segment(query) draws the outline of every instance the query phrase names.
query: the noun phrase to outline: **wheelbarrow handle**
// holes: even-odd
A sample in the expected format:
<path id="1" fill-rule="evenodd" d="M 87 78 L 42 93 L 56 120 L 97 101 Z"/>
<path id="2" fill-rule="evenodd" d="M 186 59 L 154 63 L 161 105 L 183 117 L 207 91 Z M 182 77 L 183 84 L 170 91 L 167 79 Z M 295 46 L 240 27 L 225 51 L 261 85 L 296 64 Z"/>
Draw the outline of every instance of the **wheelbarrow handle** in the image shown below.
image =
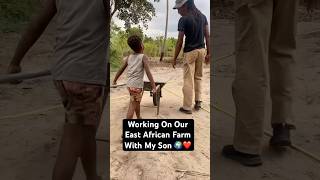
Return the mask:
<path id="1" fill-rule="evenodd" d="M 28 79 L 37 78 L 45 76 L 47 76 L 51 75 L 50 71 L 48 70 L 43 70 L 43 71 L 32 73 L 21 73 L 11 74 L 1 75 L 0 78 L 0 83 L 6 83 L 16 80 L 24 80 Z"/>
<path id="2" fill-rule="evenodd" d="M 111 85 L 110 88 L 115 88 L 119 87 L 124 86 L 127 84 L 125 83 L 123 84 L 115 85 Z"/>

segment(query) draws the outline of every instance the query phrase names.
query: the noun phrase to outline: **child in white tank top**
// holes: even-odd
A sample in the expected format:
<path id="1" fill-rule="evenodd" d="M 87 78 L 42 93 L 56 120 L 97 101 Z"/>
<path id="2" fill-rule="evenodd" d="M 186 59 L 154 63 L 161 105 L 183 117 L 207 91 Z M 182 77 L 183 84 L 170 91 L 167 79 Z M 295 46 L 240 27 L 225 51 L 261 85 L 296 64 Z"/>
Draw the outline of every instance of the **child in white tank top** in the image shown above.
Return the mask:
<path id="1" fill-rule="evenodd" d="M 151 74 L 148 62 L 148 57 L 143 54 L 144 48 L 141 38 L 135 35 L 128 37 L 128 44 L 134 52 L 128 56 L 125 62 L 116 75 L 113 82 L 115 86 L 118 79 L 128 66 L 127 75 L 128 80 L 127 82 L 127 86 L 130 96 L 130 102 L 127 114 L 127 119 L 132 119 L 135 112 L 137 119 L 141 119 L 140 110 L 140 104 L 143 94 L 143 89 L 144 81 L 143 83 L 144 71 L 145 71 L 150 82 L 154 93 L 156 92 L 156 88 L 155 83 Z"/>

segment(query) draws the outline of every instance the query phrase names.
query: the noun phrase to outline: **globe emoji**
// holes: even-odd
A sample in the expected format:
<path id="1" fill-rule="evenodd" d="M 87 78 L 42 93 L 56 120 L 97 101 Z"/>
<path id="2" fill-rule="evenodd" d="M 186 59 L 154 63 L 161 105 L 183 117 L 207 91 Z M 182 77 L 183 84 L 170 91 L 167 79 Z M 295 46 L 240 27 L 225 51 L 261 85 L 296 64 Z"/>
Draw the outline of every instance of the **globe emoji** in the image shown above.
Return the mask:
<path id="1" fill-rule="evenodd" d="M 175 149 L 179 150 L 182 149 L 182 143 L 180 141 L 176 141 L 174 144 Z"/>

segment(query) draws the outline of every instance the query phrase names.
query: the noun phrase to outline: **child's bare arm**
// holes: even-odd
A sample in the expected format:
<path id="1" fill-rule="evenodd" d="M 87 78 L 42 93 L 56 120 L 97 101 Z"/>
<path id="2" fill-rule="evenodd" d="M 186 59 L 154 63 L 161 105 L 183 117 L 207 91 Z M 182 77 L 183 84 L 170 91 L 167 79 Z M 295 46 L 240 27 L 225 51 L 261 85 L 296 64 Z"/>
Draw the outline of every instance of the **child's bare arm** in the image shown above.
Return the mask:
<path id="1" fill-rule="evenodd" d="M 156 89 L 156 86 L 152 75 L 149 67 L 149 65 L 148 58 L 145 54 L 143 58 L 143 63 L 146 74 L 150 82 L 154 93 L 155 93 Z"/>
<path id="2" fill-rule="evenodd" d="M 44 7 L 41 11 L 31 22 L 28 26 L 26 30 L 23 34 L 21 38 L 15 51 L 14 56 L 10 64 L 8 69 L 8 73 L 16 73 L 21 71 L 20 66 L 20 64 L 23 58 L 27 52 L 37 40 L 41 35 L 49 23 L 56 13 L 57 11 L 56 7 L 55 0 L 46 0 Z"/>
<path id="3" fill-rule="evenodd" d="M 127 62 L 128 58 L 127 58 L 124 63 L 119 70 L 116 75 L 113 81 L 113 83 L 115 86 L 118 79 L 122 74 L 126 68 L 128 64 Z"/>

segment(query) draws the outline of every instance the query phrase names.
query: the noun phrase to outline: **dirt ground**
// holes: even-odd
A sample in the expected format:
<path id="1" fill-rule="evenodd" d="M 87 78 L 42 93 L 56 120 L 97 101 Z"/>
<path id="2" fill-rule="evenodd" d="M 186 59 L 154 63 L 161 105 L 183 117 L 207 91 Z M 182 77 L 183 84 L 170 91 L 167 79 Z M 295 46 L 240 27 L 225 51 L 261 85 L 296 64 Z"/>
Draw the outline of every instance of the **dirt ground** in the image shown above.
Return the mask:
<path id="1" fill-rule="evenodd" d="M 53 85 L 51 77 L 46 77 L 38 79 L 29 80 L 17 85 L 4 84 L 0 84 L 0 169 L 1 179 L 10 180 L 23 180 L 27 179 L 38 180 L 46 180 L 51 179 L 52 172 L 61 135 L 64 121 L 64 112 L 57 92 Z M 55 41 L 53 27 L 49 27 L 42 37 L 27 55 L 22 65 L 23 72 L 34 72 L 49 68 L 53 62 L 52 53 Z M 0 34 L 0 75 L 5 73 L 8 64 L 13 55 L 13 52 L 19 39 L 19 34 L 15 33 Z M 105 143 L 99 141 L 99 174 L 105 173 L 104 169 L 107 163 L 105 159 L 106 156 Z M 80 164 L 78 164 L 74 179 L 80 180 L 84 180 L 84 174 Z M 102 139 L 106 136 L 103 132 L 103 126 L 101 126 L 98 137 Z M 101 125 L 105 124 L 104 120 Z"/>
<path id="2" fill-rule="evenodd" d="M 112 179 L 209 179 L 210 162 L 214 170 L 213 178 L 219 180 L 253 179 L 292 180 L 320 180 L 320 163 L 293 148 L 281 153 L 271 151 L 267 145 L 269 137 L 265 136 L 263 156 L 264 165 L 257 168 L 249 168 L 243 167 L 221 156 L 221 146 L 232 142 L 233 129 L 234 123 L 232 118 L 221 111 L 213 108 L 213 142 L 210 147 L 215 151 L 210 158 L 209 147 L 209 96 L 210 92 L 209 83 L 209 67 L 205 69 L 204 92 L 205 105 L 204 109 L 191 115 L 183 115 L 177 111 L 182 102 L 181 95 L 181 69 L 173 70 L 167 67 L 153 66 L 154 77 L 165 81 L 170 80 L 163 89 L 163 96 L 161 100 L 160 116 L 157 117 L 149 93 L 145 92 L 142 103 L 142 116 L 146 118 L 195 118 L 195 151 L 191 152 L 123 152 L 120 141 L 121 133 L 121 120 L 125 117 L 128 101 L 128 96 L 124 86 L 111 90 L 111 132 L 110 143 L 111 160 L 110 162 Z M 45 78 L 26 81 L 18 85 L 0 84 L 0 169 L 1 179 L 10 180 L 45 180 L 50 179 L 62 131 L 63 119 L 63 112 L 58 95 L 49 76 Z M 320 114 L 319 110 L 320 102 L 319 80 L 320 66 L 320 21 L 299 23 L 298 49 L 297 58 L 295 99 L 294 103 L 296 131 L 293 131 L 293 141 L 296 146 L 320 158 Z M 234 56 L 215 63 L 214 89 L 212 90 L 214 95 L 214 105 L 234 115 L 234 107 L 231 95 L 231 84 L 234 73 Z M 54 31 L 47 31 L 46 33 L 27 56 L 23 64 L 23 72 L 32 72 L 47 68 L 53 63 L 52 52 L 54 44 Z M 231 21 L 219 20 L 214 20 L 214 50 L 213 54 L 215 58 L 227 55 L 233 52 L 233 43 L 234 25 Z M 15 32 L 7 34 L 0 34 L 0 74 L 3 74 L 10 59 L 19 37 Z M 105 143 L 99 141 L 99 174 L 105 174 L 103 170 L 107 165 Z M 79 163 L 74 179 L 80 180 L 84 179 L 83 172 Z M 102 139 L 106 139 L 104 126 L 106 118 L 102 122 L 98 137 Z M 266 130 L 270 131 L 270 122 L 266 121 Z M 125 82 L 124 78 L 118 83 Z"/>
<path id="3" fill-rule="evenodd" d="M 1 179 L 12 180 L 23 180 L 27 179 L 38 180 L 50 180 L 62 131 L 64 114 L 58 94 L 53 85 L 51 76 L 37 79 L 29 80 L 17 85 L 5 84 L 0 84 L 0 167 Z M 161 102 L 160 117 L 155 116 L 155 109 L 152 104 L 152 99 L 146 91 L 142 103 L 142 115 L 146 118 L 195 118 L 195 142 L 196 150 L 192 152 L 129 152 L 123 152 L 120 140 L 121 124 L 127 109 L 128 97 L 125 88 L 121 87 L 111 90 L 111 128 L 111 163 L 110 161 L 112 179 L 176 179 L 209 179 L 210 162 L 209 151 L 209 100 L 210 93 L 209 68 L 205 67 L 203 93 L 205 104 L 205 109 L 190 116 L 179 113 L 178 109 L 182 102 L 181 96 L 182 74 L 180 67 L 174 70 L 161 64 L 154 63 L 152 69 L 157 80 L 165 81 L 170 80 L 164 87 Z M 42 37 L 27 55 L 22 64 L 23 72 L 34 72 L 49 68 L 53 61 L 52 53 L 54 45 L 54 28 L 49 27 Z M 5 73 L 7 67 L 19 38 L 19 34 L 15 33 L 0 34 L 0 75 Z M 99 163 L 99 174 L 106 176 L 107 160 L 107 148 L 104 142 L 98 141 Z M 105 126 L 108 114 L 104 113 L 104 118 L 96 138 L 106 140 L 106 130 Z M 85 179 L 83 171 L 79 162 L 74 179 L 80 180 Z"/>
<path id="4" fill-rule="evenodd" d="M 235 71 L 234 56 L 216 62 L 214 70 L 214 85 L 213 94 L 214 108 L 213 112 L 214 120 L 213 130 L 214 134 L 212 147 L 214 151 L 211 161 L 213 165 L 214 171 L 213 177 L 218 180 L 255 179 L 264 179 L 281 180 L 285 179 L 292 180 L 311 180 L 320 179 L 320 162 L 309 157 L 300 151 L 291 148 L 284 152 L 276 152 L 271 150 L 268 146 L 269 137 L 265 136 L 263 154 L 264 165 L 257 168 L 247 168 L 237 164 L 221 156 L 221 150 L 224 145 L 232 143 L 234 120 L 231 116 L 234 116 L 235 111 L 231 91 L 231 85 Z M 319 46 L 320 38 L 320 21 L 316 22 L 303 22 L 299 23 L 298 36 L 297 42 L 298 48 L 295 73 L 294 114 L 295 118 L 294 122 L 297 128 L 292 134 L 292 138 L 294 145 L 306 152 L 320 158 L 320 123 L 319 119 L 320 115 L 319 106 L 320 108 L 319 93 L 320 82 L 319 80 L 320 64 L 319 60 L 320 56 Z M 218 59 L 231 53 L 234 51 L 234 22 L 223 20 L 216 20 L 214 23 L 214 57 Z M 271 131 L 270 125 L 270 121 L 266 121 L 265 124 L 266 131 Z M 270 119 L 270 112 L 266 118 Z M 270 110 L 270 101 L 267 109 Z M 225 112 L 231 113 L 228 116 Z"/>
<path id="5" fill-rule="evenodd" d="M 181 179 L 186 179 L 190 180 L 199 179 L 209 179 L 210 169 L 210 151 L 209 146 L 210 140 L 209 136 L 210 130 L 210 111 L 209 107 L 210 97 L 210 73 L 208 65 L 204 70 L 203 91 L 204 109 L 191 115 L 187 115 L 183 114 L 178 111 L 182 104 L 182 69 L 178 68 L 175 70 L 167 65 L 159 66 L 159 63 L 153 63 L 152 72 L 156 81 L 167 82 L 162 89 L 162 97 L 160 101 L 160 115 L 156 116 L 156 109 L 153 105 L 149 92 L 145 91 L 141 104 L 141 114 L 143 118 L 157 118 L 161 119 L 176 118 L 193 118 L 195 121 L 195 150 L 191 152 L 124 152 L 122 149 L 121 139 L 122 129 L 122 121 L 126 116 L 129 99 L 128 93 L 125 86 L 111 89 L 110 100 L 111 107 L 110 114 L 110 124 L 111 135 L 110 139 L 111 153 L 111 179 L 117 180 L 126 179 L 134 180 L 142 179 L 153 180 L 164 179 L 168 180 Z M 125 83 L 125 75 L 124 78 L 119 81 L 118 84 Z"/>

